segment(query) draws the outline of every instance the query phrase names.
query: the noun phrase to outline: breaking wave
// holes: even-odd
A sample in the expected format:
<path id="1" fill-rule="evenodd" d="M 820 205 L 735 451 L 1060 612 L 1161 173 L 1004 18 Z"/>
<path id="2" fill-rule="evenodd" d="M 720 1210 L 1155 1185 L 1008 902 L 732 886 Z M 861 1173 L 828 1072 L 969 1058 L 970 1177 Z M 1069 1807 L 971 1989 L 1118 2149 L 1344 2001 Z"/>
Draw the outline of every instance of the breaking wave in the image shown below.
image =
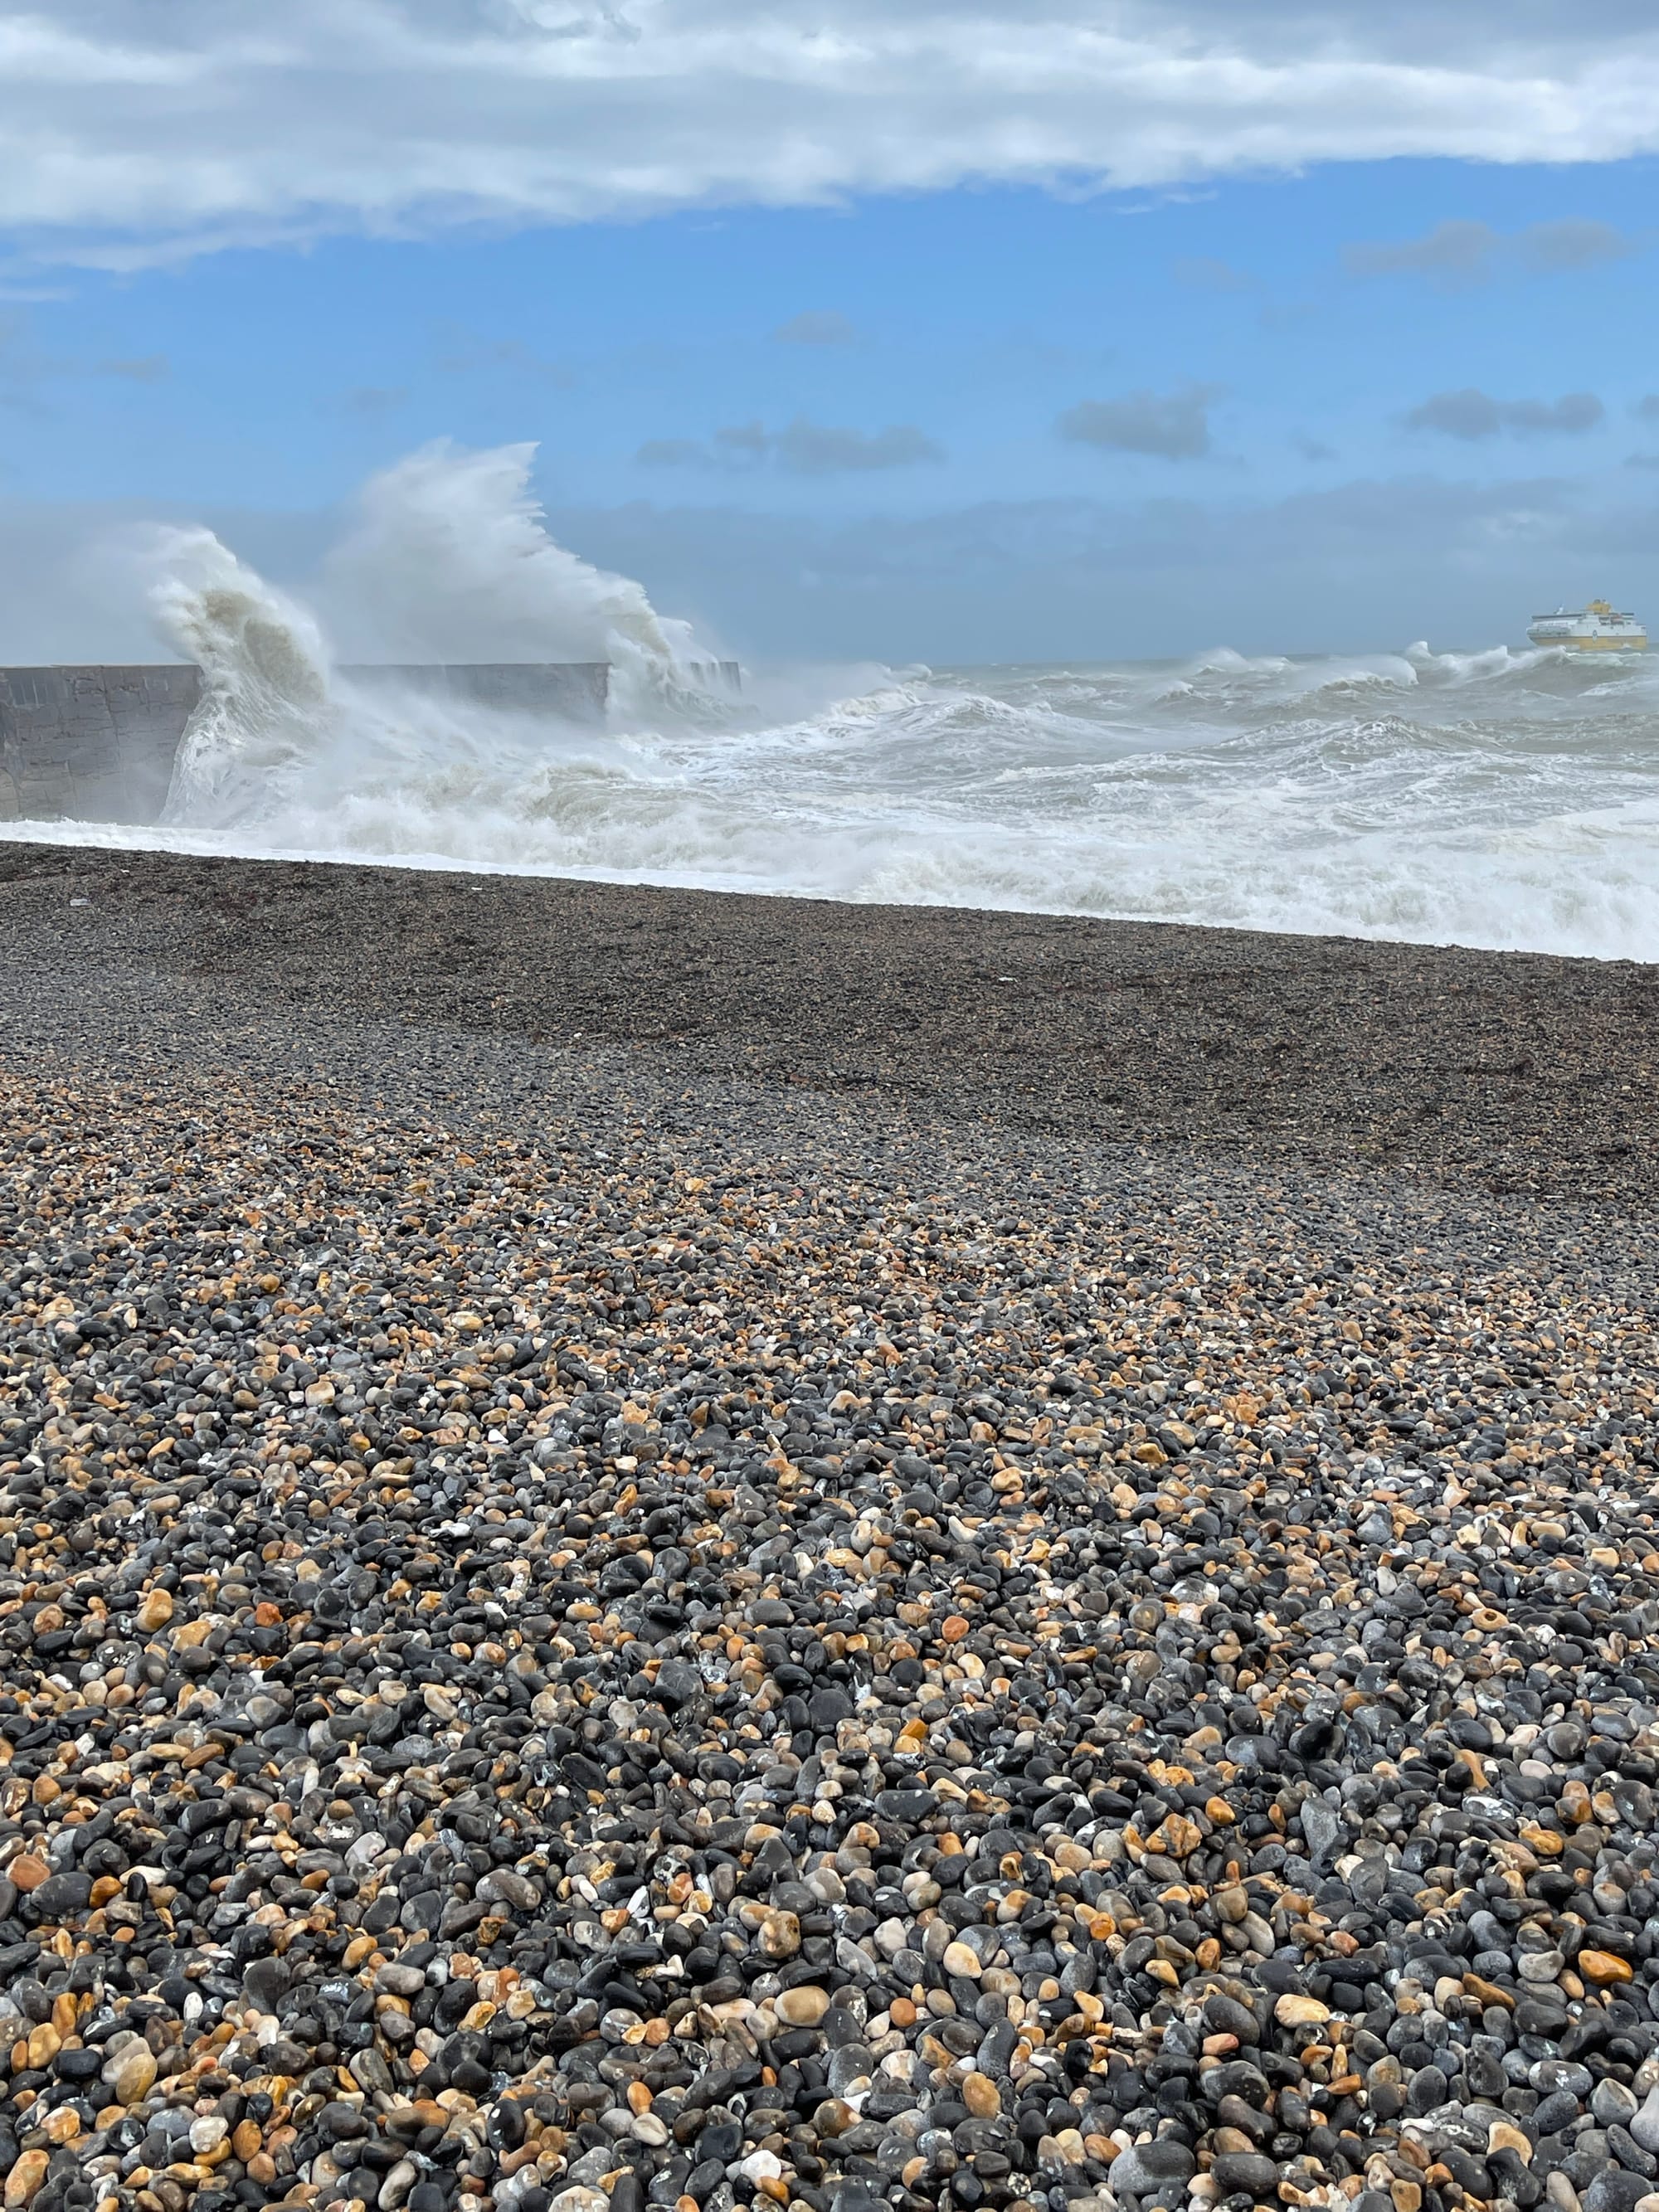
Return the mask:
<path id="1" fill-rule="evenodd" d="M 553 544 L 528 489 L 530 447 L 477 454 L 433 447 L 375 479 L 321 580 L 321 617 L 270 588 L 206 531 L 168 532 L 155 542 L 153 608 L 173 650 L 203 667 L 204 697 L 181 750 L 162 830 L 15 823 L 5 835 L 647 881 L 884 902 L 999 907 L 1659 960 L 1659 661 L 1589 666 L 1553 651 L 1404 651 L 1316 658 L 1207 653 L 1184 662 L 895 672 L 867 668 L 750 675 L 739 699 L 713 695 L 696 672 L 707 651 L 628 579 L 604 574 Z M 605 659 L 615 672 L 606 724 L 586 727 L 364 685 L 338 666 L 331 633 L 363 659 Z"/>
<path id="2" fill-rule="evenodd" d="M 639 583 L 595 568 L 551 539 L 528 482 L 536 449 L 528 443 L 475 453 L 440 441 L 380 474 L 363 489 L 351 528 L 325 562 L 320 587 L 331 631 L 344 630 L 364 663 L 564 661 L 607 663 L 614 711 L 692 724 L 708 720 L 711 701 L 693 672 L 708 660 L 689 624 L 659 617 Z M 280 828 L 364 790 L 391 799 L 400 780 L 418 780 L 543 749 L 550 737 L 544 725 L 342 673 L 320 617 L 270 586 L 207 528 L 158 530 L 149 550 L 151 615 L 168 645 L 202 670 L 203 694 L 179 747 L 163 818 L 176 828 Z"/>
<path id="3" fill-rule="evenodd" d="M 157 626 L 185 661 L 194 661 L 201 672 L 203 694 L 179 750 L 166 811 L 168 821 L 234 814 L 239 805 L 258 813 L 304 770 L 324 738 L 331 691 L 327 647 L 312 616 L 274 590 L 204 527 L 158 532 L 153 555 L 159 573 L 149 596 Z"/>

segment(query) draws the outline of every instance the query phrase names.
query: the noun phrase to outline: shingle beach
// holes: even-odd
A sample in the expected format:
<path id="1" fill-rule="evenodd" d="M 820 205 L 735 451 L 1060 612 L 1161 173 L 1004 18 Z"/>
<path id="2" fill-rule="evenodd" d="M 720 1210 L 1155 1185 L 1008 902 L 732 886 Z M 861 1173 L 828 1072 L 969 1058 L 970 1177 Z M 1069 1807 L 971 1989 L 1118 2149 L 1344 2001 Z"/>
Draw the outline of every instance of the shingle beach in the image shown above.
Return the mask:
<path id="1" fill-rule="evenodd" d="M 493 2212 L 950 2212 L 1314 2206 L 1336 2212 L 1659 2212 L 1659 1550 L 1653 1133 L 1659 970 L 1507 956 L 1000 915 L 843 908 L 585 884 L 8 847 L 0 850 L 0 2140 L 5 2208 Z"/>

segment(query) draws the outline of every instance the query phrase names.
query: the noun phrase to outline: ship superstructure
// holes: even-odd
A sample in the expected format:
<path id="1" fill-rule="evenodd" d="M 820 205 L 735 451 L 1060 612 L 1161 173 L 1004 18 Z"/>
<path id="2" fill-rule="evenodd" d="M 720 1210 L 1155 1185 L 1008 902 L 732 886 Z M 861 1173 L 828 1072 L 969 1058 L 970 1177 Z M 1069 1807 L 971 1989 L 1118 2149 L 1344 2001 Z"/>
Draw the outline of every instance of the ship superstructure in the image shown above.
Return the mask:
<path id="1" fill-rule="evenodd" d="M 1575 653 L 1644 653 L 1649 647 L 1645 625 L 1630 612 L 1615 611 L 1607 599 L 1594 599 L 1582 611 L 1557 610 L 1554 613 L 1534 616 L 1527 633 L 1529 641 L 1540 647 L 1559 647 Z"/>

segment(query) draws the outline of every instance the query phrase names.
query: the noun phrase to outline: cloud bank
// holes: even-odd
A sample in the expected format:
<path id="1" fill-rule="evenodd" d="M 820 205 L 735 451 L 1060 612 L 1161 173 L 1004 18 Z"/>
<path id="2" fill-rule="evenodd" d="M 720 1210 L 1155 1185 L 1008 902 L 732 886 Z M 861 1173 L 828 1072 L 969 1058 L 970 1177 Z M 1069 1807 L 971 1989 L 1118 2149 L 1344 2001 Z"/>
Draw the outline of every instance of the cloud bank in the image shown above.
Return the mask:
<path id="1" fill-rule="evenodd" d="M 1547 0 L 1470 0 L 1454 12 L 1408 0 L 1384 10 L 1345 0 L 292 0 L 281 10 L 227 9 L 216 0 L 54 0 L 53 6 L 0 5 L 0 223 L 40 256 L 130 266 L 220 244 L 252 244 L 343 230 L 405 234 L 465 222 L 519 225 L 732 204 L 822 204 L 854 193 L 938 189 L 972 181 L 1141 188 L 1337 160 L 1432 156 L 1504 161 L 1604 161 L 1659 149 L 1659 26 L 1637 0 L 1612 0 L 1591 19 Z"/>

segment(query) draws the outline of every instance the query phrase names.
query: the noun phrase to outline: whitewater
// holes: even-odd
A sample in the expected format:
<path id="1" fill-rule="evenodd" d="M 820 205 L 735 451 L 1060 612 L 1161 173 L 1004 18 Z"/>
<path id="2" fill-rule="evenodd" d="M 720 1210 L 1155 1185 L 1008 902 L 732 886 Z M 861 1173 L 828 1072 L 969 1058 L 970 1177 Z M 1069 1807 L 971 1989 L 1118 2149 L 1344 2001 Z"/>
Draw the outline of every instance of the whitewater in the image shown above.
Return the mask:
<path id="1" fill-rule="evenodd" d="M 1537 651 L 1400 651 L 1318 658 L 1207 652 L 1181 664 L 1122 662 L 971 668 L 750 669 L 737 698 L 704 690 L 695 670 L 716 648 L 658 614 L 638 584 L 594 569 L 551 541 L 529 487 L 531 447 L 473 455 L 434 447 L 374 480 L 312 594 L 281 594 L 205 531 L 160 532 L 149 548 L 150 606 L 170 649 L 204 669 L 204 698 L 181 748 L 165 822 L 151 829 L 60 821 L 4 824 L 7 838 L 580 877 L 860 901 L 1040 911 L 1659 960 L 1659 658 L 1607 666 Z M 441 700 L 357 689 L 336 669 L 342 632 L 357 659 L 609 659 L 615 672 L 607 726 L 575 728 Z"/>

